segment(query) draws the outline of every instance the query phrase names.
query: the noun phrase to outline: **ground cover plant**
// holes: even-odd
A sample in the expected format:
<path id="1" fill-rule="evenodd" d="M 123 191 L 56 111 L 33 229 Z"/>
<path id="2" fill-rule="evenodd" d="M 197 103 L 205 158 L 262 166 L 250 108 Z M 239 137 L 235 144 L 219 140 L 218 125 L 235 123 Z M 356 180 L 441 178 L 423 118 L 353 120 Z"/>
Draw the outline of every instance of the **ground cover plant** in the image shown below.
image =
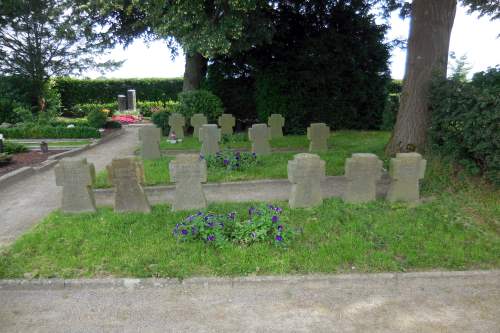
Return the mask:
<path id="1" fill-rule="evenodd" d="M 233 276 L 255 274 L 292 274 L 348 272 L 410 271 L 436 269 L 456 270 L 498 268 L 500 264 L 499 192 L 470 178 L 453 177 L 453 168 L 437 159 L 429 161 L 427 177 L 423 184 L 423 196 L 434 198 L 416 206 L 379 200 L 371 203 L 358 205 L 344 203 L 339 199 L 328 199 L 318 208 L 289 210 L 285 202 L 271 203 L 284 209 L 280 216 L 291 229 L 299 231 L 285 249 L 267 241 L 246 245 L 242 242 L 230 243 L 220 247 L 211 245 L 204 241 L 180 241 L 173 232 L 178 224 L 198 212 L 171 212 L 169 205 L 154 206 L 151 214 L 132 213 L 116 214 L 109 208 L 100 208 L 97 213 L 73 215 L 54 212 L 12 246 L 4 250 L 0 258 L 0 278 L 37 277 L 86 277 L 125 276 L 148 277 Z M 224 204 L 211 204 L 202 214 L 229 214 L 233 212 L 241 216 L 248 216 L 248 211 L 255 203 L 228 203 Z"/>
<path id="2" fill-rule="evenodd" d="M 319 154 L 326 163 L 326 172 L 328 176 L 340 175 L 344 173 L 345 159 L 351 156 L 351 154 L 360 152 L 373 153 L 384 159 L 383 151 L 390 134 L 386 132 L 364 131 L 340 131 L 332 134 L 328 142 L 330 147 L 328 152 Z M 208 182 L 221 182 L 264 179 L 270 179 L 287 178 L 287 164 L 297 152 L 278 152 L 271 155 L 258 157 L 258 162 L 242 170 L 228 170 L 228 168 L 208 168 Z M 144 165 L 146 185 L 170 184 L 168 164 L 174 157 L 163 157 L 158 160 L 144 160 Z M 307 150 L 309 142 L 306 136 L 286 136 L 280 139 L 272 140 L 272 147 L 302 150 Z M 171 144 L 179 149 L 192 149 L 198 152 L 199 144 L 196 138 L 186 137 L 181 143 Z M 110 187 L 106 172 L 98 172 L 96 187 L 101 188 Z M 248 147 L 234 147 L 249 149 L 251 142 L 238 141 Z M 169 144 L 163 142 L 160 146 L 164 147 Z M 227 146 L 221 144 L 222 150 Z"/>

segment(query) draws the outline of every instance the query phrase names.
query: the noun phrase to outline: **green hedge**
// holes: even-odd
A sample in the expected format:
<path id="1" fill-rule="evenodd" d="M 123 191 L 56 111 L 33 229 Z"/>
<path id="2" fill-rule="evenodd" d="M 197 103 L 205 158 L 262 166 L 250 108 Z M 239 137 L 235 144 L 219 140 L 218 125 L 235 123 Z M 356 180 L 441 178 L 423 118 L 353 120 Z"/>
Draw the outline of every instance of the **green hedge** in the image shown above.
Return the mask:
<path id="1" fill-rule="evenodd" d="M 9 128 L 4 128 L 0 129 L 0 133 L 4 135 L 8 139 L 21 139 L 28 138 L 32 139 L 49 138 L 100 138 L 100 133 L 96 128 L 79 126 L 73 128 L 69 128 L 60 126 L 42 126 L 35 124 L 19 126 Z"/>
<path id="2" fill-rule="evenodd" d="M 430 131 L 432 149 L 460 164 L 472 173 L 482 173 L 496 185 L 500 187 L 500 66 L 484 72 L 476 73 L 471 82 L 464 82 L 456 78 L 434 83 L 431 96 L 432 118 L 432 124 Z"/>
<path id="3" fill-rule="evenodd" d="M 160 78 L 136 79 L 97 79 L 93 80 L 87 79 L 77 79 L 64 77 L 55 79 L 55 86 L 60 93 L 63 110 L 65 112 L 72 110 L 73 106 L 78 104 L 99 103 L 109 103 L 116 102 L 117 95 L 126 93 L 128 89 L 136 89 L 137 101 L 165 101 L 177 98 L 177 94 L 182 91 L 182 78 L 170 78 L 166 79 Z"/>

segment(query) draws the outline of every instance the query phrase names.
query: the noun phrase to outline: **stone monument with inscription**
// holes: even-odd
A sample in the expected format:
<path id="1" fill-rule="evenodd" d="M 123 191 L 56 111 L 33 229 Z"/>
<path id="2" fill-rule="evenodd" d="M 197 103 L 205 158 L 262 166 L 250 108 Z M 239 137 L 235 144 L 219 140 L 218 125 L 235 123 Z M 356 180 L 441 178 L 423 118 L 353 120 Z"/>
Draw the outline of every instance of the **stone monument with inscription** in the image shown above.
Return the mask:
<path id="1" fill-rule="evenodd" d="M 268 124 L 270 128 L 271 132 L 271 138 L 274 139 L 283 137 L 283 131 L 282 129 L 285 123 L 285 118 L 280 114 L 272 114 L 268 119 Z"/>
<path id="2" fill-rule="evenodd" d="M 171 181 L 175 183 L 175 189 L 174 200 L 172 204 L 172 210 L 175 211 L 197 209 L 203 209 L 207 207 L 207 202 L 202 187 L 202 183 L 207 181 L 207 169 L 206 160 L 202 159 L 196 154 L 178 154 L 176 159 L 170 162 L 169 167 Z"/>
<path id="3" fill-rule="evenodd" d="M 232 135 L 233 133 L 233 129 L 235 125 L 235 119 L 233 115 L 231 114 L 222 114 L 218 119 L 218 123 L 221 128 L 221 134 L 224 135 Z"/>
<path id="4" fill-rule="evenodd" d="M 62 204 L 61 211 L 70 213 L 91 212 L 96 212 L 95 198 L 92 187 L 95 182 L 95 169 L 93 164 L 89 164 L 85 158 L 63 158 L 55 168 L 56 184 L 58 186 L 62 186 Z"/>
<path id="5" fill-rule="evenodd" d="M 220 151 L 219 144 L 221 137 L 221 131 L 216 124 L 206 124 L 201 127 L 199 131 L 199 139 L 202 143 L 201 152 L 200 152 L 202 156 L 214 155 Z"/>
<path id="6" fill-rule="evenodd" d="M 363 153 L 356 153 L 346 160 L 345 169 L 345 175 L 347 182 L 346 190 L 343 195 L 343 201 L 351 203 L 362 203 L 372 201 L 376 199 L 376 184 L 378 180 L 380 180 L 382 173 L 382 162 L 375 154 Z"/>
<path id="7" fill-rule="evenodd" d="M 140 154 L 142 159 L 157 159 L 161 157 L 160 147 L 161 135 L 161 129 L 154 125 L 146 125 L 139 128 L 140 150 Z"/>
<path id="8" fill-rule="evenodd" d="M 190 120 L 190 123 L 193 128 L 193 136 L 195 137 L 199 137 L 199 129 L 200 129 L 202 125 L 204 125 L 208 123 L 207 118 L 206 116 L 200 113 L 197 113 L 192 116 Z"/>
<path id="9" fill-rule="evenodd" d="M 271 138 L 271 132 L 266 124 L 255 124 L 248 130 L 249 139 L 252 143 L 252 152 L 258 155 L 263 156 L 271 154 L 271 148 L 269 142 Z"/>
<path id="10" fill-rule="evenodd" d="M 168 123 L 170 127 L 170 131 L 169 136 L 171 136 L 174 132 L 177 139 L 184 139 L 184 135 L 185 117 L 179 113 L 172 113 L 169 118 Z"/>
<path id="11" fill-rule="evenodd" d="M 300 208 L 313 207 L 321 204 L 323 199 L 321 184 L 325 177 L 325 163 L 318 155 L 306 153 L 302 153 L 294 156 L 294 159 L 288 162 L 288 178 L 292 185 L 289 201 L 289 206 L 292 208 Z"/>
<path id="12" fill-rule="evenodd" d="M 424 178 L 426 167 L 426 161 L 419 153 L 398 153 L 395 158 L 391 158 L 389 172 L 391 179 L 391 183 L 387 195 L 387 200 L 391 202 L 397 201 L 412 202 L 418 201 L 420 199 L 419 188 L 419 181 Z"/>
<path id="13" fill-rule="evenodd" d="M 330 128 L 326 124 L 322 123 L 312 123 L 307 129 L 307 136 L 310 141 L 309 150 L 311 152 L 326 152 L 328 149 L 327 141 L 330 135 Z"/>

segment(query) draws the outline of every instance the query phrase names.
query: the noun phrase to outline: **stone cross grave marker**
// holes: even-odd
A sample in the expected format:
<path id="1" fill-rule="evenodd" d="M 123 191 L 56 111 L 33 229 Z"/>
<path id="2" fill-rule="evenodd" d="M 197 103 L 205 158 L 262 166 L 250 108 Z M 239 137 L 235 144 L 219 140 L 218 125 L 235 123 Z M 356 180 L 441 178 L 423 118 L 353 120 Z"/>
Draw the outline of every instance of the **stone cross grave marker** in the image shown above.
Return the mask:
<path id="1" fill-rule="evenodd" d="M 170 162 L 169 167 L 171 181 L 176 184 L 174 199 L 172 206 L 172 210 L 175 211 L 195 209 L 202 209 L 207 207 L 207 203 L 202 186 L 202 182 L 207 182 L 207 169 L 206 160 L 202 159 L 196 154 L 178 154 L 176 159 Z"/>
<path id="2" fill-rule="evenodd" d="M 248 131 L 249 138 L 252 143 L 252 152 L 258 155 L 269 155 L 271 152 L 271 148 L 269 142 L 271 135 L 270 130 L 266 124 L 254 124 Z"/>
<path id="3" fill-rule="evenodd" d="M 365 153 L 356 153 L 346 160 L 345 169 L 345 176 L 347 180 L 347 185 L 346 190 L 343 195 L 343 201 L 351 203 L 360 203 L 372 201 L 376 199 L 376 184 L 378 180 L 380 180 L 382 173 L 382 162 L 375 154 Z"/>
<path id="4" fill-rule="evenodd" d="M 224 135 L 229 135 L 233 134 L 233 128 L 235 125 L 235 119 L 233 115 L 231 114 L 222 114 L 218 119 L 218 123 L 221 128 L 221 134 Z"/>
<path id="5" fill-rule="evenodd" d="M 89 164 L 85 158 L 63 158 L 55 168 L 56 184 L 58 186 L 62 186 L 62 211 L 71 213 L 88 212 L 95 212 L 96 208 L 94 194 L 92 188 L 95 181 L 95 169 L 93 164 Z"/>
<path id="6" fill-rule="evenodd" d="M 128 90 L 127 91 L 127 109 L 131 111 L 136 111 L 136 92 L 134 89 L 130 89 Z"/>
<path id="7" fill-rule="evenodd" d="M 282 129 L 285 123 L 285 118 L 280 114 L 272 114 L 268 119 L 268 125 L 270 126 L 271 132 L 271 137 L 272 139 L 279 138 L 283 137 L 283 131 Z"/>
<path id="8" fill-rule="evenodd" d="M 119 112 L 123 112 L 127 110 L 127 96 L 123 95 L 118 95 L 117 100 L 118 98 L 118 110 Z"/>
<path id="9" fill-rule="evenodd" d="M 300 208 L 311 207 L 319 205 L 322 203 L 323 197 L 321 187 L 321 183 L 325 177 L 325 163 L 318 155 L 305 153 L 294 155 L 294 159 L 288 162 L 288 178 L 292 185 L 289 201 L 289 206 L 292 208 Z"/>
<path id="10" fill-rule="evenodd" d="M 213 124 L 206 124 L 202 125 L 199 131 L 199 139 L 202 143 L 201 152 L 200 152 L 202 156 L 214 155 L 220 151 L 219 144 L 221 137 L 221 129 L 219 129 L 217 125 Z"/>
<path id="11" fill-rule="evenodd" d="M 169 137 L 174 131 L 177 139 L 184 139 L 184 135 L 185 117 L 179 113 L 172 113 L 169 118 L 168 123 L 170 127 L 170 130 Z"/>
<path id="12" fill-rule="evenodd" d="M 311 123 L 307 130 L 307 136 L 310 141 L 309 150 L 311 152 L 319 152 L 328 150 L 327 141 L 330 135 L 330 128 L 326 124 L 322 123 Z"/>
<path id="13" fill-rule="evenodd" d="M 397 153 L 396 158 L 392 158 L 390 162 L 390 169 L 389 173 L 391 177 L 391 183 L 387 195 L 387 200 L 391 202 L 397 201 L 414 202 L 420 200 L 419 189 L 419 180 L 424 178 L 426 167 L 426 161 L 419 153 Z"/>
<path id="14" fill-rule="evenodd" d="M 192 116 L 190 120 L 191 126 L 193 126 L 193 136 L 195 137 L 199 137 L 199 129 L 200 129 L 202 125 L 204 125 L 208 123 L 207 118 L 206 116 L 200 113 L 197 113 Z"/>
<path id="15" fill-rule="evenodd" d="M 142 159 L 157 159 L 161 157 L 160 147 L 161 135 L 161 129 L 153 125 L 146 125 L 139 128 L 140 150 L 140 154 Z"/>
<path id="16" fill-rule="evenodd" d="M 115 186 L 115 199 L 114 208 L 115 212 L 150 212 L 150 206 L 142 185 L 144 184 L 144 171 L 141 163 L 133 157 L 126 157 L 113 159 L 111 164 L 107 166 L 109 180 Z"/>

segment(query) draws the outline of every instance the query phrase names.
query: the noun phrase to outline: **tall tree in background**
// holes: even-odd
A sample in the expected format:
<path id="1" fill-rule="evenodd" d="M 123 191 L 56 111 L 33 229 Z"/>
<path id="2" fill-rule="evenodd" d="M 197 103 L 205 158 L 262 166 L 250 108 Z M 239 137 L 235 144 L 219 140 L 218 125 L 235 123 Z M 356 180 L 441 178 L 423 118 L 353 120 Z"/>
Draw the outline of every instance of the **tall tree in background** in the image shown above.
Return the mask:
<path id="1" fill-rule="evenodd" d="M 386 148 L 386 154 L 392 155 L 398 152 L 421 151 L 425 149 L 427 134 L 431 113 L 429 109 L 429 89 L 434 76 L 442 78 L 446 76 L 450 39 L 458 0 L 414 0 L 411 5 L 411 17 L 405 74 L 402 95 L 396 123 L 391 139 Z M 470 11 L 479 11 L 481 15 L 492 14 L 494 19 L 500 17 L 500 3 L 496 0 L 462 0 L 463 4 L 469 7 Z"/>
<path id="2" fill-rule="evenodd" d="M 50 77 L 80 73 L 90 68 L 99 68 L 106 69 L 119 65 L 115 62 L 96 63 L 96 55 L 103 53 L 104 45 L 99 34 L 94 34 L 87 24 L 84 18 L 73 15 L 72 10 L 73 1 L 64 0 L 5 0 L 0 2 L 0 59 L 0 75 L 10 75 L 26 79 L 30 84 L 31 104 L 40 111 L 44 111 L 44 94 L 45 86 Z"/>

